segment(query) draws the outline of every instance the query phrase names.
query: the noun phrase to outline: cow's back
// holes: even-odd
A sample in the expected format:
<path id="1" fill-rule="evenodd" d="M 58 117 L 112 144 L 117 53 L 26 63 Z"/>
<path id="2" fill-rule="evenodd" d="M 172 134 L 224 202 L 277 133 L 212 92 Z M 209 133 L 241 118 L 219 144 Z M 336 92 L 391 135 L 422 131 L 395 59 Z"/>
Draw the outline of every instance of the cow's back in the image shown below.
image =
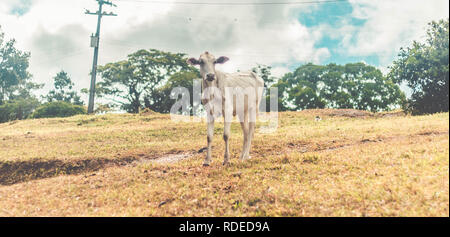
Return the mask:
<path id="1" fill-rule="evenodd" d="M 258 114 L 258 108 L 261 101 L 262 93 L 263 93 L 264 81 L 255 73 L 250 71 L 248 72 L 224 73 L 220 73 L 219 86 L 223 93 L 225 88 L 241 88 L 247 90 L 253 87 L 255 94 L 256 104 L 256 108 L 252 106 L 252 111 L 256 111 Z M 233 114 L 236 114 L 236 105 L 243 102 L 236 101 L 237 98 L 235 94 L 232 100 L 227 100 L 233 104 Z M 248 109 L 248 101 L 249 100 L 245 99 L 244 104 L 245 111 L 249 110 Z"/>
<path id="2" fill-rule="evenodd" d="M 251 72 L 244 72 L 228 73 L 224 74 L 225 78 L 225 81 L 224 86 L 227 87 L 239 87 L 243 88 L 254 87 L 262 87 L 264 86 L 264 82 L 256 73 L 249 71 Z"/>

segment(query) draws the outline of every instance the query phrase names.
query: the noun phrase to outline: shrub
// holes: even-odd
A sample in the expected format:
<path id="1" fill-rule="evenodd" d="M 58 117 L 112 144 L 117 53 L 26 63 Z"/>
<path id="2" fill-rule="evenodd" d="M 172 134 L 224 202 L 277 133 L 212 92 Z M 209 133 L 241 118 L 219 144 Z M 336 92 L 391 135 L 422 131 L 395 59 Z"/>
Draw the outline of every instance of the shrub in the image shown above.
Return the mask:
<path id="1" fill-rule="evenodd" d="M 8 101 L 0 106 L 0 123 L 6 122 L 14 120 L 20 120 L 28 118 L 30 115 L 35 109 L 35 108 L 39 106 L 39 102 L 35 99 L 34 98 L 32 99 L 26 99 L 28 100 L 23 99 Z"/>
<path id="2" fill-rule="evenodd" d="M 58 101 L 59 102 L 50 102 L 43 105 L 36 109 L 36 111 L 32 114 L 32 118 L 42 118 L 63 117 L 67 117 L 79 114 L 86 114 L 86 110 L 83 106 L 75 105 L 70 104 L 70 103 Z"/>

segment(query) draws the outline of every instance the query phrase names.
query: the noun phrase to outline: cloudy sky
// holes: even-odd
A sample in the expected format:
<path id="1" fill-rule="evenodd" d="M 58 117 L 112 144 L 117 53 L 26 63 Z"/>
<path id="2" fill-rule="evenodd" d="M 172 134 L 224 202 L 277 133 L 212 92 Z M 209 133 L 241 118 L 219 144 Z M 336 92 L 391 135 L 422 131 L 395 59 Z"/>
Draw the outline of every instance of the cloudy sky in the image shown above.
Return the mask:
<path id="1" fill-rule="evenodd" d="M 356 0 L 316 3 L 311 2 L 324 0 L 247 0 L 243 1 L 231 0 L 177 0 L 173 1 L 131 0 L 115 0 L 116 7 L 105 6 L 105 12 L 114 11 L 118 16 L 103 17 L 101 34 L 99 64 L 125 59 L 127 55 L 137 50 L 154 48 L 174 52 L 183 52 L 195 57 L 206 50 L 217 56 L 228 56 L 231 60 L 220 68 L 225 71 L 247 70 L 259 63 L 273 66 L 273 73 L 278 76 L 308 62 L 323 64 L 334 62 L 341 64 L 363 61 L 376 66 L 385 72 L 397 54 L 400 47 L 409 45 L 414 40 L 424 40 L 428 22 L 449 17 L 449 0 Z M 69 73 L 76 85 L 76 89 L 88 88 L 90 79 L 89 74 L 92 64 L 93 49 L 89 47 L 91 34 L 96 28 L 96 16 L 84 14 L 85 8 L 96 12 L 97 4 L 96 0 L 0 0 L 0 25 L 7 38 L 15 38 L 19 49 L 31 52 L 30 70 L 36 82 L 46 83 L 46 87 L 38 93 L 45 94 L 52 86 L 52 77 L 62 69 Z M 260 4 L 268 2 L 284 4 Z"/>

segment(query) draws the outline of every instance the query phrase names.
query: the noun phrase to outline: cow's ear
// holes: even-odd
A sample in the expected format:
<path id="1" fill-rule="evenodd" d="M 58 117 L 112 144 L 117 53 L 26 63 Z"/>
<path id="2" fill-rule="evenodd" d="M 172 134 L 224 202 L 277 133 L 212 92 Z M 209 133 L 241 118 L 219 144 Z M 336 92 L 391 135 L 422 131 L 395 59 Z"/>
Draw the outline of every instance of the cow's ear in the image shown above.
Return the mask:
<path id="1" fill-rule="evenodd" d="M 218 64 L 222 64 L 228 61 L 230 59 L 228 57 L 222 56 L 220 57 L 217 59 L 216 59 L 215 63 Z"/>
<path id="2" fill-rule="evenodd" d="M 189 60 L 188 58 L 186 62 L 190 65 L 194 65 L 193 66 L 201 64 L 200 63 L 200 61 L 194 58 L 189 58 Z"/>

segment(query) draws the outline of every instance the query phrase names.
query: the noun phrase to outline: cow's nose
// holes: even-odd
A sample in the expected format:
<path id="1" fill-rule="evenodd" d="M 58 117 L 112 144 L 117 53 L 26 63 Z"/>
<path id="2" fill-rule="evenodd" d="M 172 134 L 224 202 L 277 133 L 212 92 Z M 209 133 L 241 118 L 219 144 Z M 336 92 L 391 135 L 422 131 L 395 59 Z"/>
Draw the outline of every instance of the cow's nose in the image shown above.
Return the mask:
<path id="1" fill-rule="evenodd" d="M 215 78 L 215 74 L 210 73 L 206 75 L 208 77 L 206 79 L 209 81 L 213 81 Z"/>

